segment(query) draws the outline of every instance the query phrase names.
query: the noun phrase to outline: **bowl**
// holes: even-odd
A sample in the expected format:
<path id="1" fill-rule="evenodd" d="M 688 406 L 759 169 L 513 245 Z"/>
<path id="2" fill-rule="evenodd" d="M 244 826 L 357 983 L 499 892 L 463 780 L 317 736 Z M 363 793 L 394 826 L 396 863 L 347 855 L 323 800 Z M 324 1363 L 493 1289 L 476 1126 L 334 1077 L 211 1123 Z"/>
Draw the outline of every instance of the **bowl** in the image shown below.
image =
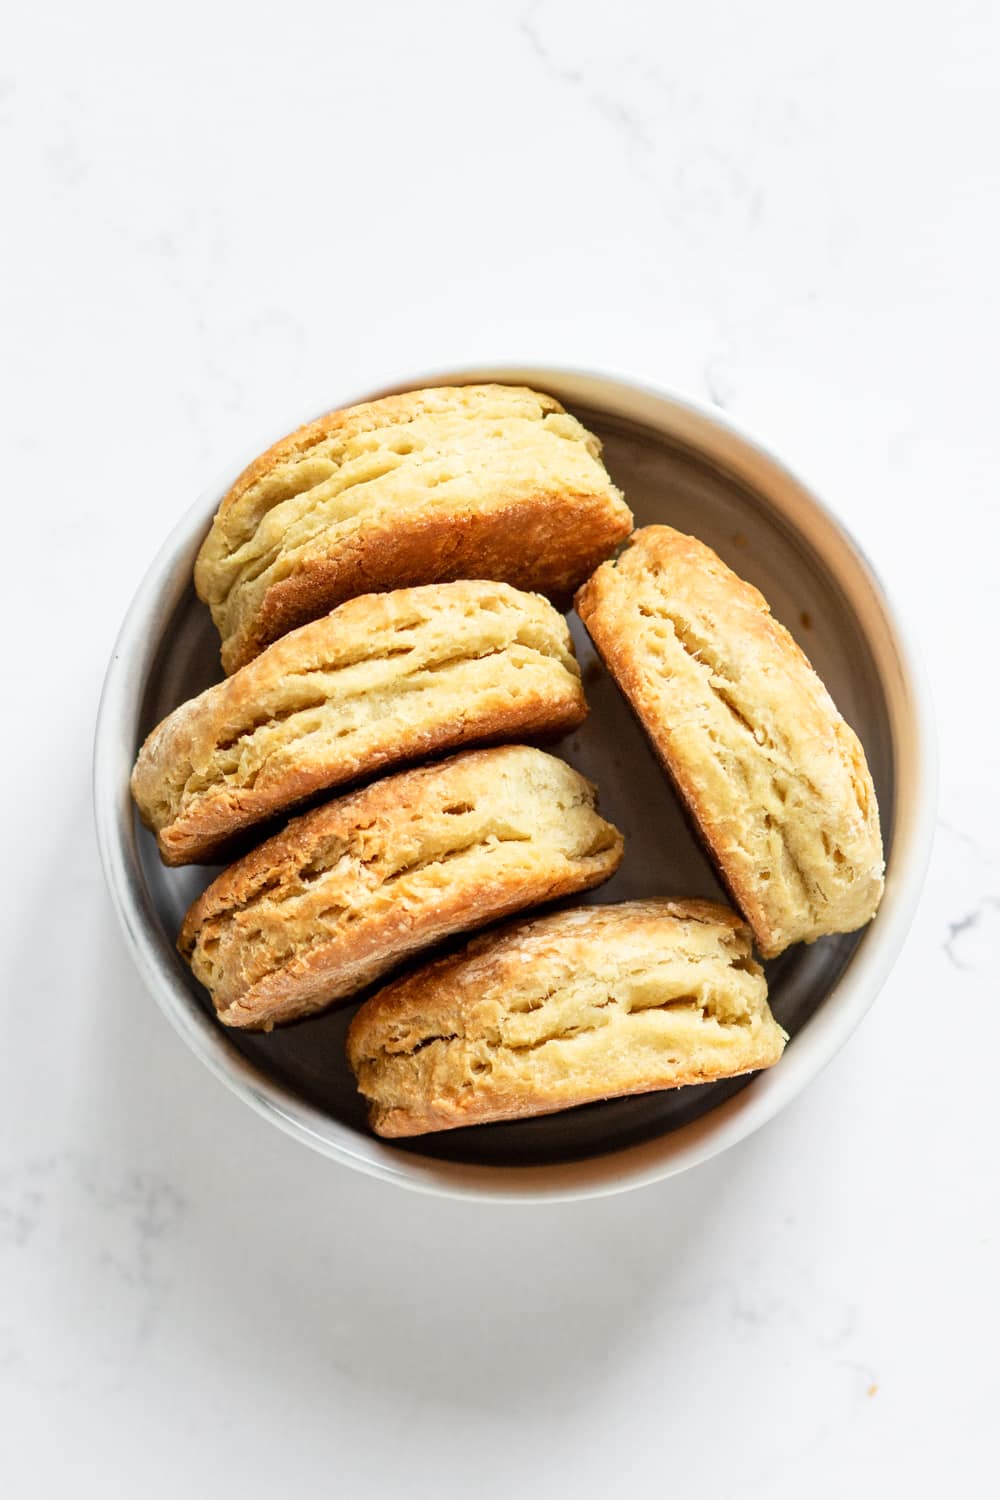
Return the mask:
<path id="1" fill-rule="evenodd" d="M 602 438 L 607 468 L 630 502 L 638 525 L 661 521 L 697 535 L 761 590 L 806 651 L 864 744 L 878 796 L 887 858 L 886 890 L 877 919 L 863 931 L 794 947 L 766 965 L 772 1009 L 792 1039 L 777 1067 L 747 1078 L 593 1104 L 540 1119 L 468 1128 L 389 1145 L 370 1134 L 342 1049 L 352 1005 L 266 1036 L 225 1030 L 173 945 L 182 914 L 213 873 L 202 868 L 166 870 L 131 804 L 127 781 L 138 748 L 149 729 L 171 709 L 220 677 L 217 634 L 191 583 L 193 561 L 221 497 L 249 459 L 269 445 L 270 435 L 198 499 L 155 557 L 122 626 L 108 669 L 99 711 L 94 754 L 95 812 L 103 869 L 131 951 L 148 988 L 192 1051 L 242 1099 L 292 1136 L 342 1163 L 394 1183 L 431 1192 L 518 1200 L 576 1198 L 619 1191 L 678 1173 L 724 1150 L 774 1116 L 822 1069 L 862 1019 L 890 970 L 913 916 L 929 853 L 935 802 L 934 735 L 927 693 L 900 623 L 859 547 L 802 481 L 728 419 L 633 378 L 565 369 L 507 366 L 425 373 L 376 390 L 337 394 L 322 410 L 420 386 L 499 380 L 550 391 Z M 601 903 L 653 895 L 725 897 L 638 727 L 574 618 L 573 627 L 592 711 L 584 725 L 555 748 L 599 785 L 602 809 L 626 834 L 626 858 L 616 877 L 586 899 Z"/>

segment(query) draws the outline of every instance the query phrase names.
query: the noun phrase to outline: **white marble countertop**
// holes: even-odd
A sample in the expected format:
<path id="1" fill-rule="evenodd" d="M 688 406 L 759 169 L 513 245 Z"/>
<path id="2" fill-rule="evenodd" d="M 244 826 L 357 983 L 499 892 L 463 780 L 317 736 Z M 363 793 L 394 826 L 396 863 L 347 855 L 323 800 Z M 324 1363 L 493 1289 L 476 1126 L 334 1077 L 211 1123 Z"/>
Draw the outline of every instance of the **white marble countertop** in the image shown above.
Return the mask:
<path id="1" fill-rule="evenodd" d="M 465 1496 L 697 1493 L 786 1497 L 989 1491 L 996 1401 L 1000 838 L 996 657 L 998 578 L 997 11 L 991 4 L 574 4 L 218 5 L 185 1 L 152 10 L 98 1 L 8 10 L 0 64 L 5 557 L 3 1043 L 0 1058 L 0 1492 L 4 1496 Z M 682 1179 L 610 1200 L 526 1209 L 429 1200 L 354 1175 L 288 1141 L 218 1086 L 182 1047 L 133 972 L 99 874 L 89 805 L 89 743 L 104 665 L 126 604 L 154 548 L 203 483 L 259 433 L 386 374 L 496 355 L 631 369 L 724 407 L 763 436 L 824 493 L 871 553 L 920 642 L 938 705 L 942 766 L 939 831 L 931 873 L 907 949 L 868 1020 L 831 1066 L 786 1113 L 742 1146 Z"/>

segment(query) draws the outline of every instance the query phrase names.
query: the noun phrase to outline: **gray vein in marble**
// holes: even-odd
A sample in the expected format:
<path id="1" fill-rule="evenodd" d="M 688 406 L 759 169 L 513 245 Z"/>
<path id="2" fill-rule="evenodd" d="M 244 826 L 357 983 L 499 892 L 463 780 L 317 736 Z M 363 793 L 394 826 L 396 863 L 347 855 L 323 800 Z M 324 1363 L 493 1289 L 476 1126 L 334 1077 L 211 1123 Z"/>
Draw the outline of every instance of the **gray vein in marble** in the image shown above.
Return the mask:
<path id="1" fill-rule="evenodd" d="M 548 49 L 543 43 L 535 19 L 537 13 L 540 8 L 541 0 L 534 0 L 522 14 L 519 20 L 519 29 L 526 38 L 531 48 L 545 68 L 558 79 L 578 85 L 582 85 L 583 79 L 581 71 L 557 63 Z"/>
<path id="2" fill-rule="evenodd" d="M 945 819 L 938 817 L 936 826 L 951 837 L 963 844 L 974 854 L 981 863 L 991 866 L 998 862 L 995 854 L 987 851 L 974 836 Z"/>
<path id="3" fill-rule="evenodd" d="M 117 1169 L 69 1149 L 0 1170 L 0 1281 L 4 1287 L 5 1317 L 0 1326 L 0 1374 L 43 1390 L 109 1392 L 121 1389 L 155 1328 L 171 1284 L 170 1249 L 172 1237 L 184 1213 L 184 1203 L 175 1188 L 156 1173 L 132 1169 Z"/>
<path id="4" fill-rule="evenodd" d="M 844 247 L 852 242 L 853 225 L 839 196 L 835 172 L 813 171 L 790 183 L 780 170 L 769 176 L 766 165 L 792 138 L 798 147 L 819 131 L 806 86 L 797 76 L 787 80 L 790 97 L 776 102 L 768 95 L 748 99 L 739 131 L 713 113 L 701 80 L 666 77 L 654 62 L 611 45 L 581 59 L 563 51 L 571 46 L 566 30 L 543 0 L 535 0 L 522 11 L 517 25 L 533 55 L 555 85 L 577 92 L 588 108 L 611 127 L 624 150 L 626 167 L 664 223 L 673 273 L 684 278 L 692 306 L 700 305 L 716 330 L 711 342 L 728 345 L 727 368 L 702 371 L 710 400 L 722 410 L 731 409 L 735 394 L 733 367 L 740 369 L 740 352 L 777 318 L 816 304 L 844 259 Z"/>
<path id="5" fill-rule="evenodd" d="M 735 397 L 735 388 L 724 365 L 716 358 L 707 361 L 703 368 L 703 380 L 711 402 L 722 411 L 729 410 Z"/>
<path id="6" fill-rule="evenodd" d="M 583 70 L 573 67 L 558 59 L 544 40 L 537 20 L 543 0 L 533 0 L 519 18 L 519 29 L 545 70 L 557 81 L 581 90 L 589 104 L 623 137 L 633 161 L 653 154 L 654 143 L 647 123 L 641 114 L 615 94 L 593 85 Z M 657 88 L 663 84 L 655 69 L 647 65 L 641 67 L 642 77 Z M 624 66 L 639 67 L 637 58 L 629 57 L 621 60 Z M 649 181 L 644 172 L 639 172 L 644 181 Z"/>
<path id="7" fill-rule="evenodd" d="M 164 288 L 174 295 L 186 315 L 200 354 L 195 368 L 201 373 L 177 395 L 202 459 L 218 461 L 219 409 L 233 416 L 253 415 L 256 388 L 292 380 L 301 364 L 308 341 L 305 322 L 287 306 L 256 304 L 240 318 L 220 316 L 219 307 L 227 305 L 219 287 L 229 270 L 233 252 L 229 228 L 214 223 L 201 206 L 192 206 L 180 220 L 151 227 L 132 225 L 125 217 L 104 218 L 102 228 L 123 247 L 153 264 Z M 78 186 L 89 173 L 89 163 L 72 139 L 51 146 L 44 159 L 54 181 L 66 191 Z"/>
<path id="8" fill-rule="evenodd" d="M 963 959 L 959 950 L 964 936 L 978 929 L 985 915 L 992 910 L 1000 913 L 1000 897 L 987 895 L 963 915 L 947 924 L 947 935 L 941 946 L 950 963 L 958 970 L 973 973 L 977 972 L 979 966 Z"/>

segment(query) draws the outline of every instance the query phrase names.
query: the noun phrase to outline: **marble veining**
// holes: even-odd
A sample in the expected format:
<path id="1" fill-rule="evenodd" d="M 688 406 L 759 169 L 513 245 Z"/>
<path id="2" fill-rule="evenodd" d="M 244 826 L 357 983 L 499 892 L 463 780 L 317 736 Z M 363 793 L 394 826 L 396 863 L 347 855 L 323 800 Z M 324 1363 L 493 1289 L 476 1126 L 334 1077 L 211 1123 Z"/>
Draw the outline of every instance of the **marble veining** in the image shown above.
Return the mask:
<path id="1" fill-rule="evenodd" d="M 94 1158 L 68 1150 L 0 1170 L 0 1282 L 4 1289 L 4 1311 L 0 1316 L 0 1376 L 44 1390 L 68 1391 L 84 1385 L 90 1390 L 115 1391 L 127 1380 L 156 1326 L 171 1285 L 171 1242 L 184 1208 L 179 1191 L 156 1174 L 132 1169 L 116 1171 Z"/>

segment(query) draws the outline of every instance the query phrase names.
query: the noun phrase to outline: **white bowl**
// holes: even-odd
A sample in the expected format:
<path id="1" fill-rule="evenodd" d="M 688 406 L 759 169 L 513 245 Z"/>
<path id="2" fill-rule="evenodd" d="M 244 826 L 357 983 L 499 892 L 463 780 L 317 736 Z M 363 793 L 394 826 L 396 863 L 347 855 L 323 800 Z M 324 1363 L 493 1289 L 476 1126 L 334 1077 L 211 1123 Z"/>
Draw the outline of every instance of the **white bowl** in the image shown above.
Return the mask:
<path id="1" fill-rule="evenodd" d="M 200 497 L 154 559 L 124 622 L 108 670 L 98 718 L 93 770 L 97 830 L 107 881 L 138 968 L 166 1015 L 202 1061 L 243 1099 L 299 1140 L 360 1171 L 424 1191 L 510 1199 L 573 1198 L 618 1191 L 683 1171 L 740 1140 L 778 1112 L 821 1070 L 858 1024 L 883 984 L 909 927 L 926 867 L 934 818 L 935 786 L 933 721 L 920 673 L 883 589 L 856 545 L 805 485 L 727 419 L 649 386 L 618 377 L 558 369 L 494 367 L 422 374 L 376 391 L 335 396 L 330 406 L 346 405 L 394 390 L 496 379 L 551 391 L 603 438 L 608 469 L 624 490 L 640 525 L 663 520 L 700 536 L 759 588 L 802 644 L 865 745 L 879 797 L 887 852 L 886 892 L 876 921 L 862 932 L 792 949 L 767 966 L 773 1009 L 793 1038 L 777 1067 L 745 1080 L 611 1101 L 540 1119 L 422 1137 L 413 1145 L 389 1145 L 370 1135 L 343 1056 L 343 1037 L 352 1006 L 266 1036 L 224 1030 L 173 947 L 180 916 L 210 875 L 199 869 L 165 870 L 129 799 L 128 777 L 140 740 L 162 715 L 219 676 L 217 636 L 191 585 L 193 560 L 219 501 L 243 465 L 237 465 Z M 559 749 L 599 784 L 603 809 L 626 833 L 626 857 L 619 875 L 588 899 L 601 902 L 652 894 L 721 896 L 714 874 L 687 827 L 646 743 L 574 621 L 593 713 Z"/>

